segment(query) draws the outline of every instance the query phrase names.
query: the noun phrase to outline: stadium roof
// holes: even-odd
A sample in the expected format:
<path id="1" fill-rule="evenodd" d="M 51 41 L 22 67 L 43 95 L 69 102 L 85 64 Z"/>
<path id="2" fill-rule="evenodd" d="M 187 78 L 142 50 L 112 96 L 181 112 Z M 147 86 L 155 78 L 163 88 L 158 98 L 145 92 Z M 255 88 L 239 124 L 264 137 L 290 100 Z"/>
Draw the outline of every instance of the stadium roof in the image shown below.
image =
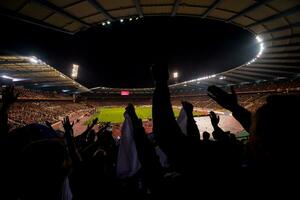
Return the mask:
<path id="1" fill-rule="evenodd" d="M 47 28 L 71 34 L 87 29 L 93 26 L 102 26 L 103 23 L 109 22 L 114 23 L 118 20 L 134 17 L 159 16 L 184 16 L 205 18 L 223 21 L 227 23 L 231 23 L 247 30 L 256 35 L 259 35 L 262 40 L 261 51 L 257 57 L 245 64 L 223 73 L 201 77 L 197 79 L 177 84 L 171 85 L 171 88 L 183 88 L 188 86 L 195 87 L 204 86 L 212 84 L 222 85 L 227 84 L 233 84 L 298 76 L 300 72 L 300 0 L 243 0 L 239 1 L 233 0 L 121 0 L 119 1 L 113 0 L 10 0 L 10 1 L 0 1 L 0 14 L 4 15 L 34 24 Z"/>
<path id="2" fill-rule="evenodd" d="M 20 85 L 29 88 L 33 89 L 46 90 L 53 90 L 61 92 L 73 93 L 80 92 L 87 92 L 90 90 L 83 86 L 69 77 L 43 62 L 34 57 L 16 56 L 0 56 L 0 78 L 7 79 L 13 81 L 16 86 Z"/>

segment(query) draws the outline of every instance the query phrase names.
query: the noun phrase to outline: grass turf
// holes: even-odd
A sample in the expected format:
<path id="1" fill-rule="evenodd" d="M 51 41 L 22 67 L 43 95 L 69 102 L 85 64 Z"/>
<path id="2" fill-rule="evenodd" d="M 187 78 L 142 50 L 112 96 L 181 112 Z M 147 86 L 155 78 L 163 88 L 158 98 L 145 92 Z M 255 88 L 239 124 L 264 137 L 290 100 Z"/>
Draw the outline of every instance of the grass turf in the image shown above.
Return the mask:
<path id="1" fill-rule="evenodd" d="M 89 124 L 93 119 L 97 117 L 98 118 L 100 122 L 104 122 L 121 123 L 124 121 L 124 117 L 123 115 L 125 111 L 125 108 L 123 107 L 100 107 L 96 110 L 98 111 L 88 120 L 87 120 L 85 124 Z M 152 107 L 150 106 L 135 106 L 135 109 L 138 116 L 140 118 L 143 120 L 146 119 L 151 119 L 152 117 Z M 178 117 L 180 110 L 179 108 L 174 107 L 173 110 L 176 118 L 177 117 Z M 201 114 L 194 113 L 194 116 L 198 116 Z"/>

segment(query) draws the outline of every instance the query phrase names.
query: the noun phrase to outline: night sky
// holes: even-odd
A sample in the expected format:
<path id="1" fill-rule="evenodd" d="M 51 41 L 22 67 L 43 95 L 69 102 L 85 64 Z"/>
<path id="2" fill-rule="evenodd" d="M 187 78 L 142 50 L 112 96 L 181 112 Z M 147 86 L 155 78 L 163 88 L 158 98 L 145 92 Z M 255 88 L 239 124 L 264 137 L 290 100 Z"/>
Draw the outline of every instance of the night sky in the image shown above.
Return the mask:
<path id="1" fill-rule="evenodd" d="M 179 81 L 187 80 L 220 72 L 247 62 L 255 56 L 258 50 L 254 35 L 236 26 L 213 20 L 204 20 L 199 18 L 177 17 L 145 17 L 139 20 L 125 21 L 121 23 L 117 21 L 105 26 L 100 25 L 78 33 L 74 35 L 65 34 L 0 16 L 1 29 L 0 46 L 1 54 L 15 54 L 29 56 L 33 55 L 66 74 L 70 76 L 72 63 L 80 64 L 78 82 L 88 87 L 104 86 L 109 87 L 151 87 L 153 83 L 149 66 L 160 61 L 168 61 L 170 72 L 179 71 Z"/>

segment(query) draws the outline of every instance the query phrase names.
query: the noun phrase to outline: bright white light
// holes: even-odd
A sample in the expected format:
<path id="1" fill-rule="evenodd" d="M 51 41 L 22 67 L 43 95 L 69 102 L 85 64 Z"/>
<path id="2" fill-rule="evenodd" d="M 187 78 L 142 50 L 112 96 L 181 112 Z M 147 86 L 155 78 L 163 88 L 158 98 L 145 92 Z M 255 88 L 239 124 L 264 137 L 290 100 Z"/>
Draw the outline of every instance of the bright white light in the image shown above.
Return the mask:
<path id="1" fill-rule="evenodd" d="M 104 22 L 102 22 L 102 25 L 105 26 L 107 24 Z"/>
<path id="2" fill-rule="evenodd" d="M 120 22 L 123 23 L 125 21 L 122 19 L 120 19 Z"/>
<path id="3" fill-rule="evenodd" d="M 8 79 L 13 81 L 14 82 L 21 81 L 25 79 L 15 78 L 5 75 L 0 76 L 5 79 Z"/>
<path id="4" fill-rule="evenodd" d="M 11 77 L 6 75 L 2 75 L 2 78 L 7 79 L 14 79 Z"/>
<path id="5" fill-rule="evenodd" d="M 178 78 L 178 72 L 174 72 L 173 74 L 173 78 Z"/>
<path id="6" fill-rule="evenodd" d="M 134 18 L 137 20 L 140 18 L 138 17 Z"/>
<path id="7" fill-rule="evenodd" d="M 71 90 L 63 89 L 62 92 L 67 92 Z"/>
<path id="8" fill-rule="evenodd" d="M 220 76 L 219 79 L 222 80 L 226 78 L 225 76 Z"/>
<path id="9" fill-rule="evenodd" d="M 132 21 L 132 18 L 129 18 L 129 21 Z"/>
<path id="10" fill-rule="evenodd" d="M 107 21 L 108 26 L 111 22 L 109 21 Z"/>
<path id="11" fill-rule="evenodd" d="M 263 40 L 260 36 L 256 36 L 256 39 L 259 43 L 263 41 Z"/>
<path id="12" fill-rule="evenodd" d="M 78 75 L 78 71 L 79 65 L 75 64 L 73 64 L 72 72 L 71 77 L 75 79 L 75 77 L 76 79 Z"/>
<path id="13" fill-rule="evenodd" d="M 30 62 L 34 63 L 34 64 L 38 63 L 38 59 L 35 57 L 33 56 L 29 58 Z"/>
<path id="14" fill-rule="evenodd" d="M 260 43 L 260 49 L 263 50 L 264 48 L 264 47 L 263 43 Z"/>

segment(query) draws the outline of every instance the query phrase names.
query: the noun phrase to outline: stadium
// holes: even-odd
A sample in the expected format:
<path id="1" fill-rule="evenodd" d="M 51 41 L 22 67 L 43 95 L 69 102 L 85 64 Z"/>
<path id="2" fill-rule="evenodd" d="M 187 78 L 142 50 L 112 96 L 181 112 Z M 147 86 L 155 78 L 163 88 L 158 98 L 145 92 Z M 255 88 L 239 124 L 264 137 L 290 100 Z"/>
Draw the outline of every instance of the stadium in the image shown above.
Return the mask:
<path id="1" fill-rule="evenodd" d="M 299 111 L 300 83 L 300 2 L 296 0 L 159 0 L 124 0 L 120 1 L 102 0 L 9 0 L 0 2 L 0 19 L 2 24 L 0 64 L 1 107 L 0 113 L 1 148 L 9 150 L 4 170 L 29 170 L 23 175 L 10 180 L 10 174 L 5 180 L 8 186 L 7 193 L 12 199 L 96 199 L 98 187 L 104 187 L 102 196 L 111 195 L 115 191 L 113 198 L 117 197 L 160 198 L 159 194 L 173 196 L 198 191 L 187 183 L 203 178 L 206 182 L 197 186 L 210 190 L 206 185 L 214 180 L 224 181 L 224 177 L 239 180 L 240 175 L 234 172 L 244 173 L 242 177 L 251 177 L 251 173 L 259 172 L 269 177 L 275 164 L 281 167 L 290 162 L 286 152 L 295 160 L 298 145 L 276 134 L 284 131 L 298 133 L 297 123 L 290 113 Z M 59 170 L 56 161 L 68 166 L 68 175 L 64 176 L 63 191 L 56 192 L 46 188 L 52 188 Z M 250 156 L 251 141 L 260 141 L 263 147 L 256 149 L 255 156 Z M 277 151 L 281 145 L 287 147 L 283 157 Z M 202 158 L 201 162 L 190 155 L 199 151 Z M 17 179 L 20 183 L 16 192 L 10 187 Z M 41 168 L 49 171 L 43 181 L 37 173 L 46 174 Z M 12 158 L 17 155 L 23 163 L 19 165 Z M 220 172 L 216 166 L 222 166 L 228 173 Z M 197 174 L 204 169 L 211 175 Z M 101 178 L 99 185 L 89 184 Z M 45 187 L 39 186 L 38 182 L 44 183 Z M 173 188 L 181 187 L 178 193 Z M 31 177 L 33 184 L 27 184 Z M 59 161 L 61 154 L 66 156 Z M 256 160 L 258 154 L 263 156 Z"/>

